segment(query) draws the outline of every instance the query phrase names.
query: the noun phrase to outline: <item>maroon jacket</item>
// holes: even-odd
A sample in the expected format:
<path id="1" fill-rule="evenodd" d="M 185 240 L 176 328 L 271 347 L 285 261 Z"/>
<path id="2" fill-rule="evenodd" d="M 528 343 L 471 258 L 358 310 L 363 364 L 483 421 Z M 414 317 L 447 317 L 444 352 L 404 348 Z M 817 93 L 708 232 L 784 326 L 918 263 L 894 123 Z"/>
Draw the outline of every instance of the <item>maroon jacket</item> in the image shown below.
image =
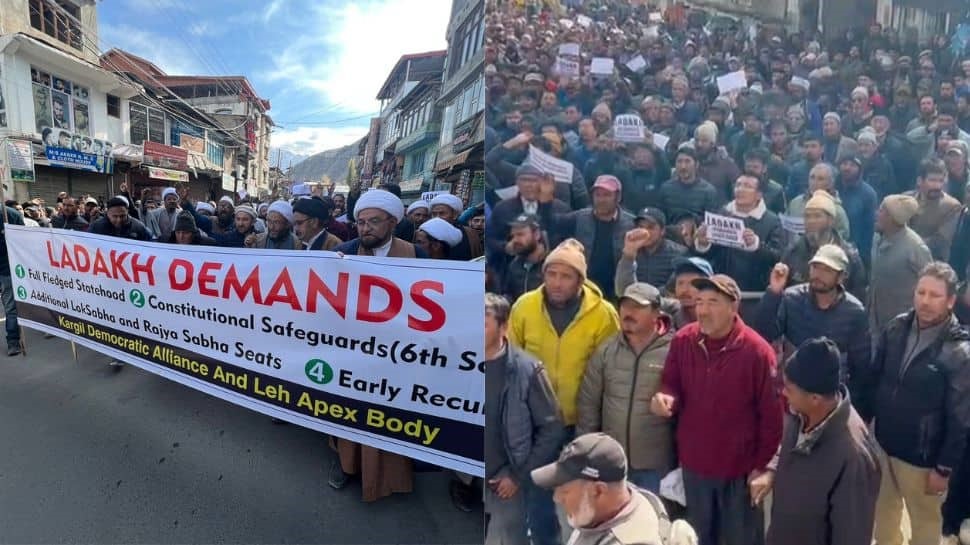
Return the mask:
<path id="1" fill-rule="evenodd" d="M 768 343 L 738 317 L 724 347 L 716 353 L 708 354 L 698 323 L 692 323 L 679 330 L 671 343 L 661 381 L 660 391 L 675 397 L 674 410 L 677 420 L 676 439 L 680 464 L 683 468 L 707 478 L 733 479 L 745 476 L 755 469 L 764 469 L 775 454 L 781 438 L 783 425 L 783 410 L 779 391 L 775 352 Z"/>

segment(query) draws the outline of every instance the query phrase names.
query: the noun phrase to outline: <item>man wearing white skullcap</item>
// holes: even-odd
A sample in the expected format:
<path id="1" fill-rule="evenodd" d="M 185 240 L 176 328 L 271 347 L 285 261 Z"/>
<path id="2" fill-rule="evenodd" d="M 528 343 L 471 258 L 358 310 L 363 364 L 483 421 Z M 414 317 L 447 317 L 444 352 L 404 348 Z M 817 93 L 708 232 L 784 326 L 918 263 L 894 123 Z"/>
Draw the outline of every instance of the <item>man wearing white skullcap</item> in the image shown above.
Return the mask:
<path id="1" fill-rule="evenodd" d="M 409 458 L 348 440 L 331 437 L 330 446 L 339 454 L 329 470 L 328 484 L 335 489 L 343 489 L 357 474 L 362 479 L 363 501 L 373 501 L 395 493 L 410 493 L 413 489 L 413 465 Z M 405 208 L 397 196 L 385 190 L 372 189 L 361 194 L 354 207 L 353 213 L 356 223 L 359 237 L 337 246 L 333 251 L 349 255 L 414 258 L 426 258 L 428 254 L 413 244 L 394 236 L 395 228 L 404 216 Z"/>
<path id="2" fill-rule="evenodd" d="M 431 216 L 443 219 L 447 221 L 457 228 L 461 229 L 463 236 L 462 242 L 453 249 L 452 258 L 459 260 L 469 260 L 483 255 L 482 241 L 477 232 L 470 228 L 459 225 L 457 220 L 464 208 L 462 201 L 459 197 L 453 194 L 446 193 L 435 196 L 430 202 Z"/>
<path id="3" fill-rule="evenodd" d="M 148 211 L 144 222 L 154 240 L 160 240 L 165 241 L 169 240 L 173 231 L 176 219 L 180 210 L 179 205 L 180 197 L 177 190 L 173 187 L 167 187 L 162 192 L 163 207 Z"/>
<path id="4" fill-rule="evenodd" d="M 404 217 L 405 209 L 400 199 L 392 193 L 378 189 L 372 189 L 361 194 L 354 207 L 354 215 L 359 235 L 356 239 L 351 240 L 333 249 L 348 255 L 365 255 L 383 257 L 428 257 L 425 253 L 410 243 L 394 236 L 397 225 Z"/>
<path id="5" fill-rule="evenodd" d="M 461 243 L 463 235 L 461 231 L 445 220 L 440 218 L 433 218 L 422 224 L 415 234 L 415 245 L 424 250 L 433 259 L 451 259 L 450 255 L 451 249 Z"/>
<path id="6" fill-rule="evenodd" d="M 430 207 L 428 202 L 423 199 L 419 199 L 407 207 L 407 217 L 412 223 L 417 230 L 423 223 L 429 219 L 430 215 Z"/>
<path id="7" fill-rule="evenodd" d="M 296 250 L 303 250 L 303 244 L 293 232 L 292 227 L 294 219 L 293 207 L 287 202 L 283 200 L 261 205 L 261 209 L 265 206 L 267 210 L 265 222 L 267 227 L 266 232 L 249 235 L 245 241 L 246 247 L 253 248 Z"/>

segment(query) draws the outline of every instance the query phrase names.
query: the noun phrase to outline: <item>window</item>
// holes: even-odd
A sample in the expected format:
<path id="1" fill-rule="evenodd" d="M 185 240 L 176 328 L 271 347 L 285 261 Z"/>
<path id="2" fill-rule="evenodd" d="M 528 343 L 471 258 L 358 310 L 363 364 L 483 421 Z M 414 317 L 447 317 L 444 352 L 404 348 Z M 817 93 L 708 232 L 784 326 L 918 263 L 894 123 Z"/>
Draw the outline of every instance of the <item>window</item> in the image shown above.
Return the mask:
<path id="1" fill-rule="evenodd" d="M 479 13 L 474 16 L 470 17 L 469 21 L 455 32 L 448 57 L 449 68 L 450 76 L 454 76 L 482 47 L 484 40 L 483 26 L 484 22 L 483 16 Z"/>
<path id="2" fill-rule="evenodd" d="M 449 104 L 444 108 L 442 118 L 442 129 L 441 127 L 439 146 L 443 147 L 452 141 L 453 136 L 455 104 Z"/>
<path id="3" fill-rule="evenodd" d="M 107 115 L 111 117 L 120 118 L 120 98 L 116 96 L 108 94 L 107 97 Z"/>
<path id="4" fill-rule="evenodd" d="M 129 106 L 131 143 L 137 145 L 143 144 L 145 140 L 163 144 L 165 143 L 164 134 L 165 125 L 164 121 L 165 117 L 163 111 L 130 101 Z"/>
<path id="5" fill-rule="evenodd" d="M 30 22 L 32 27 L 78 50 L 83 50 L 83 37 L 79 23 L 80 17 L 80 8 L 73 3 L 62 0 L 29 0 Z"/>
<path id="6" fill-rule="evenodd" d="M 46 72 L 34 66 L 31 66 L 34 114 L 36 131 L 44 136 L 59 139 L 62 132 L 71 133 L 69 138 L 91 136 L 89 102 L 90 92 L 88 88 L 66 79 Z M 58 136 L 50 136 L 55 132 Z"/>
<path id="7" fill-rule="evenodd" d="M 423 172 L 426 152 L 426 150 L 422 150 L 413 154 L 410 162 L 408 172 L 405 177 L 409 179 L 416 177 Z"/>
<path id="8" fill-rule="evenodd" d="M 208 160 L 214 164 L 219 166 L 223 166 L 224 158 L 224 148 L 222 144 L 216 140 L 215 135 L 211 132 L 207 131 L 206 148 L 206 155 Z"/>

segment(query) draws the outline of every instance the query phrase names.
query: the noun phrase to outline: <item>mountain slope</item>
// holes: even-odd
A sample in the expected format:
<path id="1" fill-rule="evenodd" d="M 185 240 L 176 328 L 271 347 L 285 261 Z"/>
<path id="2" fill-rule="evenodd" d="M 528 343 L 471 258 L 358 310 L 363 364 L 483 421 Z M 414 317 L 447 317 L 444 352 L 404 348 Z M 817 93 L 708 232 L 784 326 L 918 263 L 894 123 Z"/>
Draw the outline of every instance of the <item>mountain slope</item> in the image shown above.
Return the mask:
<path id="1" fill-rule="evenodd" d="M 349 162 L 357 153 L 358 141 L 343 147 L 329 150 L 312 155 L 293 167 L 289 177 L 296 182 L 319 181 L 326 175 L 333 181 L 342 181 L 347 178 Z"/>
<path id="2" fill-rule="evenodd" d="M 269 155 L 268 164 L 274 167 L 278 165 L 284 171 L 291 166 L 295 166 L 307 158 L 309 156 L 296 154 L 284 149 L 271 147 Z"/>

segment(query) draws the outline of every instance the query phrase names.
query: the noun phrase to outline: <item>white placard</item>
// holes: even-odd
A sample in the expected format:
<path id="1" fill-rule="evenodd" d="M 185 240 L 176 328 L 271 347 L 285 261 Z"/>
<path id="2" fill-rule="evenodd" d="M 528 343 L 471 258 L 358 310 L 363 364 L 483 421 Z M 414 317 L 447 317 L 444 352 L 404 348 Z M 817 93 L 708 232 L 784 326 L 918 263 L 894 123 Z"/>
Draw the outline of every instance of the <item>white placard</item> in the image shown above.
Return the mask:
<path id="1" fill-rule="evenodd" d="M 665 150 L 670 140 L 670 138 L 660 133 L 654 132 L 653 135 L 653 141 L 656 146 L 661 150 Z"/>
<path id="2" fill-rule="evenodd" d="M 580 77 L 580 65 L 579 61 L 569 59 L 562 57 L 557 57 L 557 71 L 560 76 L 575 78 Z"/>
<path id="3" fill-rule="evenodd" d="M 642 70 L 647 67 L 647 61 L 639 54 L 625 64 L 632 72 L 638 73 Z"/>
<path id="4" fill-rule="evenodd" d="M 603 75 L 608 76 L 613 75 L 614 65 L 614 59 L 606 57 L 596 57 L 592 59 L 591 64 L 590 73 L 596 75 Z"/>
<path id="5" fill-rule="evenodd" d="M 713 244 L 736 248 L 744 248 L 743 234 L 745 229 L 745 225 L 742 219 L 705 212 L 705 219 L 704 223 L 707 228 L 706 232 L 708 240 Z"/>
<path id="6" fill-rule="evenodd" d="M 466 473 L 483 476 L 484 362 L 482 329 L 468 327 L 483 320 L 482 300 L 484 271 L 482 263 L 419 259 L 342 256 L 332 252 L 308 252 L 165 244 L 72 231 L 5 226 L 20 325 L 53 334 L 223 400 L 315 430 Z"/>
<path id="7" fill-rule="evenodd" d="M 616 141 L 623 142 L 644 142 L 644 128 L 643 123 L 639 116 L 634 114 L 622 114 L 615 117 L 613 128 L 613 136 Z"/>
<path id="8" fill-rule="evenodd" d="M 786 214 L 780 214 L 779 217 L 781 221 L 782 225 L 785 230 L 794 234 L 804 234 L 804 218 L 802 217 L 794 216 Z"/>
<path id="9" fill-rule="evenodd" d="M 579 57 L 580 53 L 580 45 L 577 43 L 564 43 L 559 46 L 559 56 L 567 55 Z"/>
<path id="10" fill-rule="evenodd" d="M 518 195 L 518 190 L 517 186 L 510 186 L 512 187 L 500 188 L 494 190 L 496 194 L 499 198 L 503 200 L 507 199 L 514 198 Z"/>
<path id="11" fill-rule="evenodd" d="M 432 200 L 437 196 L 443 194 L 447 194 L 451 192 L 448 190 L 439 190 L 437 191 L 423 192 L 421 195 L 421 200 L 430 202 Z"/>
<path id="12" fill-rule="evenodd" d="M 533 165 L 542 171 L 553 176 L 557 182 L 571 184 L 573 181 L 574 164 L 569 161 L 556 158 L 531 145 L 528 160 Z"/>
<path id="13" fill-rule="evenodd" d="M 661 13 L 657 12 L 651 12 L 648 16 L 648 21 L 654 23 L 661 23 L 663 22 L 663 18 Z"/>
<path id="14" fill-rule="evenodd" d="M 717 78 L 717 83 L 719 94 L 724 95 L 736 90 L 742 89 L 747 87 L 747 82 L 744 70 L 739 70 Z"/>
<path id="15" fill-rule="evenodd" d="M 560 26 L 568 30 L 572 28 L 574 24 L 574 22 L 568 19 L 563 18 L 559 20 L 559 22 Z"/>
<path id="16" fill-rule="evenodd" d="M 592 23 L 592 19 L 590 17 L 583 15 L 577 15 L 576 20 L 578 24 L 587 29 Z"/>

